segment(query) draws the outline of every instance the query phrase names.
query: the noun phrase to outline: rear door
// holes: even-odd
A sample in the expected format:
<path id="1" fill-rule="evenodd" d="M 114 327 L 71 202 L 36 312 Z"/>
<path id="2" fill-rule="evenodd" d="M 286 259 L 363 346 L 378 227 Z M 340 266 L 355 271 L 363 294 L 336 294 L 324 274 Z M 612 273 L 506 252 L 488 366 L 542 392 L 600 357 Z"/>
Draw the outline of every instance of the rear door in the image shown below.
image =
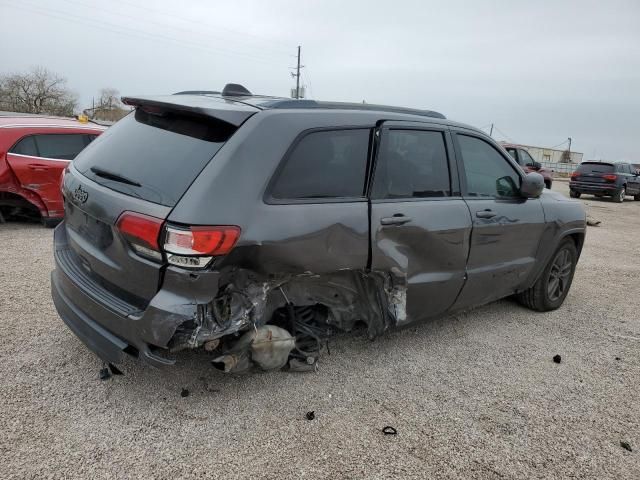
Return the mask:
<path id="1" fill-rule="evenodd" d="M 627 194 L 632 195 L 636 195 L 640 193 L 640 178 L 637 173 L 633 165 L 627 164 L 622 165 L 623 171 L 626 175 Z"/>
<path id="2" fill-rule="evenodd" d="M 535 264 L 541 236 L 545 225 L 543 210 L 539 199 L 525 199 L 520 196 L 519 191 L 522 174 L 510 157 L 503 155 L 496 145 L 482 135 L 460 129 L 454 131 L 454 141 L 457 155 L 463 196 L 471 215 L 473 226 L 467 269 L 467 280 L 455 307 L 462 308 L 486 303 L 511 294 L 528 278 Z"/>
<path id="3" fill-rule="evenodd" d="M 167 217 L 170 211 L 201 171 L 236 130 L 235 126 L 204 115 L 185 114 L 156 108 L 151 114 L 139 107 L 135 113 L 128 115 L 100 136 L 79 155 L 64 178 L 65 212 L 64 226 L 68 237 L 70 260 L 83 269 L 92 279 L 115 295 L 143 309 L 159 288 L 163 261 L 158 251 L 147 251 L 137 248 L 127 241 L 117 225 L 118 220 L 125 211 L 150 216 L 161 222 Z M 159 239 L 156 231 L 154 242 Z"/>
<path id="4" fill-rule="evenodd" d="M 63 216 L 63 205 L 60 193 L 60 180 L 63 169 L 89 144 L 93 135 L 82 133 L 42 133 L 28 135 L 16 143 L 7 154 L 7 161 L 23 188 L 33 191 L 38 194 L 47 207 L 49 217 Z"/>
<path id="5" fill-rule="evenodd" d="M 461 196 L 456 166 L 453 160 L 453 148 L 448 131 L 443 126 L 408 122 L 385 122 L 378 132 L 379 143 L 371 192 L 371 269 L 392 273 L 395 284 L 406 288 L 406 316 L 401 310 L 402 304 L 394 313 L 399 324 L 440 314 L 453 304 L 464 282 L 471 224 L 469 211 Z"/>

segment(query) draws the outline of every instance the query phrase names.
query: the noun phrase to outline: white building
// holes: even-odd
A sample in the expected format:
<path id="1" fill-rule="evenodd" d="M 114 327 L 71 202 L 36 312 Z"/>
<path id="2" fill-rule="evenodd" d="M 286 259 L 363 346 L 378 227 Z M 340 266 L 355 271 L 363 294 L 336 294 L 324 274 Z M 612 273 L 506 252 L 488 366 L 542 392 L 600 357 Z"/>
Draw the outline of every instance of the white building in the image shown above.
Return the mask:
<path id="1" fill-rule="evenodd" d="M 520 144 L 508 144 L 518 147 L 525 148 L 535 161 L 546 164 L 566 163 L 562 161 L 565 150 L 561 150 Z M 582 162 L 583 158 L 583 153 L 571 151 L 570 154 L 570 164 L 578 164 Z M 501 143 L 506 144 L 506 141 Z"/>

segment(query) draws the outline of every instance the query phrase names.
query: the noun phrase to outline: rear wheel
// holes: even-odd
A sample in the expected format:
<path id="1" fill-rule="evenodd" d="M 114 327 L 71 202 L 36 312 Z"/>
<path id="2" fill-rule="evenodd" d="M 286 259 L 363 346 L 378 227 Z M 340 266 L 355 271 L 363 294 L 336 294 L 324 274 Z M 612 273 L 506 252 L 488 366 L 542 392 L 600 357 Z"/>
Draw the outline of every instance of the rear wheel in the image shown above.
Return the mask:
<path id="1" fill-rule="evenodd" d="M 636 201 L 640 201 L 640 192 L 638 195 L 637 193 L 634 197 L 635 202 Z"/>
<path id="2" fill-rule="evenodd" d="M 570 190 L 570 197 L 573 198 L 580 198 L 581 194 L 582 193 L 572 190 Z"/>
<path id="3" fill-rule="evenodd" d="M 560 307 L 564 301 L 568 293 L 571 286 L 575 270 L 577 259 L 577 250 L 574 242 L 570 239 L 565 239 L 560 245 L 550 260 L 541 276 L 533 286 L 527 290 L 518 294 L 516 298 L 523 305 L 533 310 L 544 312 L 554 310 Z"/>
<path id="4" fill-rule="evenodd" d="M 552 181 L 550 180 L 545 180 L 545 186 L 547 189 L 551 189 L 552 187 Z"/>
<path id="5" fill-rule="evenodd" d="M 616 203 L 623 203 L 624 200 L 626 196 L 626 188 L 623 186 L 620 190 L 613 195 L 613 201 Z"/>

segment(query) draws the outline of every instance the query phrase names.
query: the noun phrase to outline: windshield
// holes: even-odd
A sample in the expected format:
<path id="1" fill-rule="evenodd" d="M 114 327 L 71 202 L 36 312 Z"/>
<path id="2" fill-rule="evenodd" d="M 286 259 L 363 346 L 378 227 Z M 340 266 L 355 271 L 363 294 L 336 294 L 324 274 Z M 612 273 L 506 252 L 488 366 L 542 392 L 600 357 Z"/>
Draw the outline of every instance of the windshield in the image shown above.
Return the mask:
<path id="1" fill-rule="evenodd" d="M 130 114 L 100 136 L 76 158 L 74 164 L 77 170 L 94 181 L 113 190 L 166 206 L 174 206 L 202 170 L 233 133 L 235 128 L 227 123 L 207 118 L 201 118 L 166 112 L 160 115 L 148 113 L 138 108 L 134 114 Z"/>

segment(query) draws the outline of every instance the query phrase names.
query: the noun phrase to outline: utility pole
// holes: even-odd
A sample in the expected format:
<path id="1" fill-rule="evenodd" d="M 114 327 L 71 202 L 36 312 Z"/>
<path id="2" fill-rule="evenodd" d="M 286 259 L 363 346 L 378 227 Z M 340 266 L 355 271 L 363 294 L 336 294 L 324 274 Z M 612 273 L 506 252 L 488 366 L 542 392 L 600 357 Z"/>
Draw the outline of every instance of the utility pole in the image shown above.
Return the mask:
<path id="1" fill-rule="evenodd" d="M 297 51 L 297 59 L 296 80 L 296 99 L 299 99 L 300 95 L 300 72 L 301 64 L 300 66 L 301 54 L 301 48 L 302 47 L 298 46 Z"/>
<path id="2" fill-rule="evenodd" d="M 568 145 L 569 159 L 569 163 L 571 163 L 571 145 L 572 141 L 571 137 L 568 137 Z"/>
<path id="3" fill-rule="evenodd" d="M 492 137 L 493 127 L 494 129 L 494 125 L 492 122 L 490 130 L 490 137 Z"/>
<path id="4" fill-rule="evenodd" d="M 294 67 L 290 67 L 291 69 L 295 68 L 296 72 L 296 73 L 291 72 L 291 76 L 296 78 L 296 86 L 295 93 L 292 92 L 292 96 L 296 99 L 300 99 L 300 69 L 305 67 L 303 66 L 305 65 L 300 65 L 300 51 L 301 49 L 299 44 L 298 47 L 298 64 Z"/>

